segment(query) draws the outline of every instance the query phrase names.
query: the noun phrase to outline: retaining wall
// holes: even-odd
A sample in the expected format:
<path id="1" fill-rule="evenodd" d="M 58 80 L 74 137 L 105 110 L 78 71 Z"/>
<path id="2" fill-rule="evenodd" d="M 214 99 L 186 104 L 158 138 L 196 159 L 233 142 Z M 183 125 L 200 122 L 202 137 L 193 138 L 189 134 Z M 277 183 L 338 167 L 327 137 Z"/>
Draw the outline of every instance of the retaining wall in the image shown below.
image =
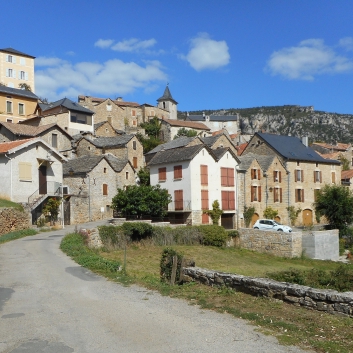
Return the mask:
<path id="1" fill-rule="evenodd" d="M 13 208 L 0 208 L 0 235 L 9 233 L 9 232 L 26 229 L 30 227 L 31 223 L 31 215 L 27 212 L 21 212 L 20 210 Z"/>
<path id="2" fill-rule="evenodd" d="M 183 281 L 194 281 L 211 286 L 226 286 L 236 290 L 258 296 L 264 296 L 279 299 L 285 302 L 298 306 L 302 306 L 308 309 L 322 311 L 338 315 L 353 317 L 353 292 L 345 292 L 341 293 L 334 290 L 327 290 L 319 289 L 282 282 L 278 282 L 270 279 L 261 278 L 257 278 L 202 269 L 197 267 L 188 267 L 182 269 L 183 277 Z"/>

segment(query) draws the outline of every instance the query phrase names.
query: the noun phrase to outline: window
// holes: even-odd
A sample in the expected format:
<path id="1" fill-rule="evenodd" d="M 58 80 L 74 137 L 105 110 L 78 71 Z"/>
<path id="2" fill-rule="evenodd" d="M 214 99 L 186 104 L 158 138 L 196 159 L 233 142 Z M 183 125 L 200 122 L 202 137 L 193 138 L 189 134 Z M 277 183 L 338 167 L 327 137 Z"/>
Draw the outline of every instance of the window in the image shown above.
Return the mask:
<path id="1" fill-rule="evenodd" d="M 295 170 L 295 182 L 300 181 L 304 182 L 302 181 L 304 181 L 304 174 L 303 170 Z"/>
<path id="2" fill-rule="evenodd" d="M 9 77 L 16 78 L 16 70 L 8 68 L 7 70 L 6 68 L 6 76 Z"/>
<path id="3" fill-rule="evenodd" d="M 6 122 L 11 123 L 13 123 L 13 119 L 6 119 Z"/>
<path id="4" fill-rule="evenodd" d="M 261 186 L 251 186 L 251 202 L 256 201 L 261 202 Z"/>
<path id="5" fill-rule="evenodd" d="M 335 172 L 331 172 L 331 177 L 332 183 L 336 183 L 336 173 Z"/>
<path id="6" fill-rule="evenodd" d="M 133 126 L 136 126 L 137 125 L 137 121 L 135 120 L 133 120 Z"/>
<path id="7" fill-rule="evenodd" d="M 201 181 L 201 185 L 208 185 L 208 166 L 206 165 L 201 165 L 200 167 Z"/>
<path id="8" fill-rule="evenodd" d="M 256 179 L 260 180 L 261 178 L 261 173 L 260 169 L 251 169 L 251 179 Z"/>
<path id="9" fill-rule="evenodd" d="M 112 106 L 109 102 L 106 106 L 106 110 L 108 111 L 112 111 Z"/>
<path id="10" fill-rule="evenodd" d="M 19 71 L 18 76 L 20 77 L 17 77 L 21 80 L 26 80 L 26 75 L 28 80 L 28 75 L 27 77 L 26 72 L 22 71 Z"/>
<path id="11" fill-rule="evenodd" d="M 235 192 L 233 191 L 222 191 L 222 209 L 225 210 L 235 210 Z"/>
<path id="12" fill-rule="evenodd" d="M 6 112 L 8 113 L 12 113 L 13 111 L 13 103 L 10 101 L 6 101 Z"/>
<path id="13" fill-rule="evenodd" d="M 19 180 L 22 181 L 32 181 L 32 176 L 31 163 L 27 162 L 19 162 L 18 167 L 19 165 Z"/>
<path id="14" fill-rule="evenodd" d="M 164 168 L 159 168 L 158 170 L 159 182 L 164 181 L 166 181 L 167 177 L 166 179 L 166 167 L 162 167 Z"/>
<path id="15" fill-rule="evenodd" d="M 58 135 L 53 133 L 52 136 L 52 147 L 57 148 L 57 139 Z"/>
<path id="16" fill-rule="evenodd" d="M 322 175 L 321 171 L 314 171 L 314 182 L 317 183 L 315 182 L 321 183 L 322 181 Z"/>
<path id="17" fill-rule="evenodd" d="M 24 106 L 25 107 L 23 103 L 19 103 L 18 107 L 19 115 L 23 115 L 25 114 L 24 110 Z"/>
<path id="18" fill-rule="evenodd" d="M 282 188 L 274 188 L 273 190 L 274 202 L 278 202 L 282 203 Z"/>
<path id="19" fill-rule="evenodd" d="M 138 167 L 137 162 L 137 157 L 133 157 L 133 167 L 136 168 Z"/>
<path id="20" fill-rule="evenodd" d="M 281 171 L 274 171 L 273 174 L 274 178 L 274 182 L 281 182 Z"/>
<path id="21" fill-rule="evenodd" d="M 182 166 L 180 165 L 176 166 L 174 166 L 174 179 L 182 179 Z"/>
<path id="22" fill-rule="evenodd" d="M 304 189 L 295 189 L 295 202 L 304 202 Z"/>
<path id="23" fill-rule="evenodd" d="M 201 190 L 201 209 L 204 210 L 208 210 L 209 208 L 209 197 L 208 190 Z"/>
<path id="24" fill-rule="evenodd" d="M 137 148 L 137 142 L 135 141 L 133 141 L 133 149 L 136 150 Z"/>
<path id="25" fill-rule="evenodd" d="M 174 192 L 175 210 L 183 210 L 183 190 L 175 190 Z"/>
<path id="26" fill-rule="evenodd" d="M 132 116 L 136 116 L 136 111 L 134 110 L 132 110 L 131 113 Z"/>
<path id="27" fill-rule="evenodd" d="M 15 63 L 15 59 L 14 61 L 15 58 L 11 55 L 7 55 L 6 60 L 6 61 L 11 63 Z"/>
<path id="28" fill-rule="evenodd" d="M 130 179 L 129 178 L 129 172 L 126 172 L 125 175 L 126 180 Z"/>
<path id="29" fill-rule="evenodd" d="M 108 195 L 108 184 L 103 184 L 103 195 L 106 196 Z"/>
<path id="30" fill-rule="evenodd" d="M 221 167 L 221 186 L 234 186 L 234 168 L 227 168 Z"/>
<path id="31" fill-rule="evenodd" d="M 85 115 L 73 112 L 71 112 L 70 115 L 70 121 L 74 123 L 84 124 L 91 125 L 92 125 L 92 116 Z"/>
<path id="32" fill-rule="evenodd" d="M 156 111 L 152 110 L 151 109 L 150 116 L 154 116 L 153 117 L 155 116 L 155 112 Z"/>
<path id="33" fill-rule="evenodd" d="M 106 174 L 107 172 L 107 168 L 103 168 L 103 173 Z"/>

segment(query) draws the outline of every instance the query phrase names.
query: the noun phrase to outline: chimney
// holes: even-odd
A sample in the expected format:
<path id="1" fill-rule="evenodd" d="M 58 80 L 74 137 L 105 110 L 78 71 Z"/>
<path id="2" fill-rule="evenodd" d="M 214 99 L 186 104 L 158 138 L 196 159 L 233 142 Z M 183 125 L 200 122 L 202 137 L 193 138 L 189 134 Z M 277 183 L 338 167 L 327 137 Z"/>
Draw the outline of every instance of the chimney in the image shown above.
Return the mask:
<path id="1" fill-rule="evenodd" d="M 302 142 L 307 148 L 308 146 L 308 136 L 304 136 L 303 138 L 302 136 Z"/>
<path id="2" fill-rule="evenodd" d="M 117 99 L 116 100 L 120 102 L 124 100 L 123 99 L 122 97 L 117 97 Z"/>

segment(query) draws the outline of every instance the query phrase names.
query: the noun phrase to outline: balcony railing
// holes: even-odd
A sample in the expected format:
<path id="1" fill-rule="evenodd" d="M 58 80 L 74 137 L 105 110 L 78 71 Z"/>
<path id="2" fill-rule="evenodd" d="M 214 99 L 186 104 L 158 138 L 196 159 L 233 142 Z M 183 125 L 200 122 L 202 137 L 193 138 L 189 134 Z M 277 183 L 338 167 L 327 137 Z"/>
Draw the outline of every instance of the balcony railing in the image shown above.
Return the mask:
<path id="1" fill-rule="evenodd" d="M 181 201 L 176 201 L 169 203 L 168 207 L 168 211 L 190 211 L 191 209 L 191 201 L 189 200 L 183 200 Z"/>
<path id="2" fill-rule="evenodd" d="M 48 197 L 53 196 L 59 196 L 61 195 L 60 184 L 59 182 L 51 181 L 47 181 L 47 182 L 42 184 L 33 194 L 29 196 L 28 200 L 28 204 L 32 210 L 38 206 L 41 203 Z"/>

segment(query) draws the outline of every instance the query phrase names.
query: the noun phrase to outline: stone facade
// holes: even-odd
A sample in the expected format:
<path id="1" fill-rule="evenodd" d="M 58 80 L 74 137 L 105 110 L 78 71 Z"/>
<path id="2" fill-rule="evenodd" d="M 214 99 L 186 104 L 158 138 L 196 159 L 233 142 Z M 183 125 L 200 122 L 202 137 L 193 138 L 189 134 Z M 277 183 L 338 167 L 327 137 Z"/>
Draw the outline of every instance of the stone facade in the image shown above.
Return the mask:
<path id="1" fill-rule="evenodd" d="M 183 277 L 183 281 L 194 281 L 211 286 L 225 286 L 235 290 L 258 296 L 262 296 L 279 299 L 287 303 L 297 306 L 302 306 L 311 310 L 316 310 L 349 317 L 353 317 L 353 292 L 345 292 L 341 293 L 334 290 L 326 290 L 282 282 L 278 282 L 267 278 L 257 278 L 240 275 L 207 270 L 196 267 L 188 267 L 182 269 Z"/>
<path id="2" fill-rule="evenodd" d="M 0 235 L 15 231 L 29 228 L 31 223 L 31 214 L 26 212 L 22 212 L 14 208 L 0 208 Z"/>
<path id="3" fill-rule="evenodd" d="M 273 231 L 263 231 L 252 229 L 240 229 L 239 232 L 240 243 L 240 247 L 250 250 L 254 250 L 262 253 L 266 253 L 281 257 L 289 257 L 287 258 L 300 257 L 302 254 L 302 232 L 295 232 L 289 233 Z"/>
<path id="4" fill-rule="evenodd" d="M 102 123 L 104 124 L 99 124 L 99 126 L 95 127 L 94 135 L 97 137 L 113 137 L 118 135 L 118 134 L 111 124 L 107 121 L 106 121 Z"/>

